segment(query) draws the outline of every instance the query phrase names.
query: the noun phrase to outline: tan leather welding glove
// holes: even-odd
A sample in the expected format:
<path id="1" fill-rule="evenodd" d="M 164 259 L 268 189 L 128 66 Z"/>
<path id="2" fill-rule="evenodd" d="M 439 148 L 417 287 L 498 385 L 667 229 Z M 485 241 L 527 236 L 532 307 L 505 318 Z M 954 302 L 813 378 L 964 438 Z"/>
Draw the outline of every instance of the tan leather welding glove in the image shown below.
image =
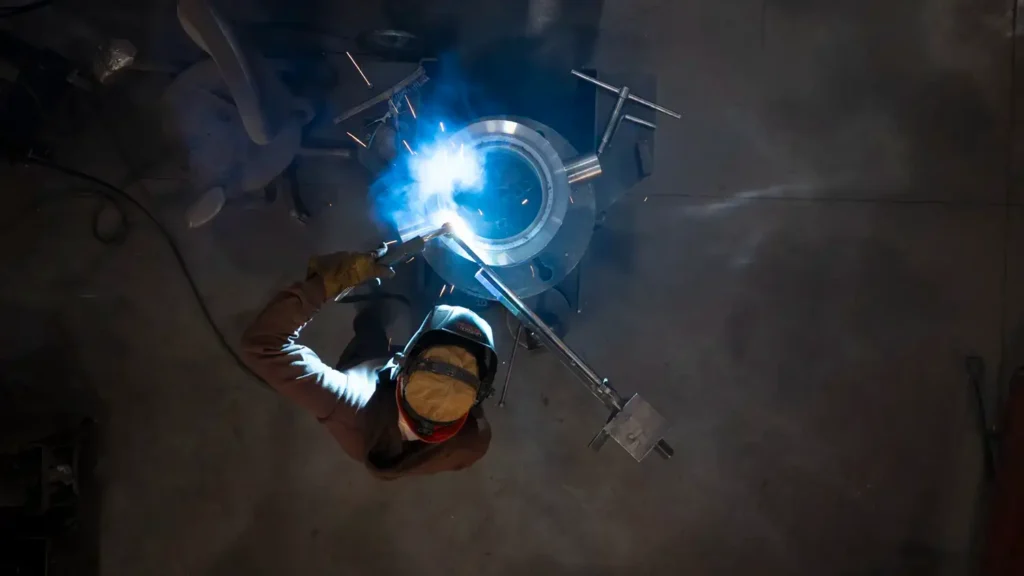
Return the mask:
<path id="1" fill-rule="evenodd" d="M 391 278 L 395 273 L 388 267 L 377 263 L 374 257 L 367 253 L 337 252 L 332 254 L 311 257 L 309 261 L 307 271 L 307 279 L 316 276 L 322 279 L 327 299 L 334 299 L 345 289 L 354 287 L 377 278 Z"/>

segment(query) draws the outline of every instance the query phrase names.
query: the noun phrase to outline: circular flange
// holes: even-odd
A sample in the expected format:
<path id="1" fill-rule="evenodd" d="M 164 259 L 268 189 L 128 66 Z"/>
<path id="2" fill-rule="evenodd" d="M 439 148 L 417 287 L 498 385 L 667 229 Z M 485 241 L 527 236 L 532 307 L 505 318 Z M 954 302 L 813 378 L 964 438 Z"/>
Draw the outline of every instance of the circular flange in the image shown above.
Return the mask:
<path id="1" fill-rule="evenodd" d="M 588 246 L 593 230 L 596 212 L 593 189 L 589 181 L 570 185 L 565 170 L 565 162 L 579 155 L 565 138 L 549 127 L 533 120 L 514 117 L 484 118 L 468 126 L 452 137 L 464 137 L 463 143 L 486 149 L 490 156 L 505 155 L 505 159 L 516 157 L 529 167 L 530 177 L 517 176 L 527 187 L 531 181 L 541 186 L 539 196 L 520 189 L 513 192 L 529 202 L 540 201 L 536 213 L 516 214 L 522 230 L 513 229 L 511 236 L 488 237 L 488 230 L 480 229 L 467 241 L 521 299 L 542 293 L 558 283 L 576 266 Z M 494 299 L 473 277 L 478 268 L 450 238 L 429 244 L 423 255 L 443 279 L 460 289 L 479 297 Z M 488 186 L 496 184 L 489 179 Z"/>
<path id="2" fill-rule="evenodd" d="M 516 265 L 536 256 L 544 250 L 561 227 L 569 204 L 570 188 L 561 155 L 545 136 L 522 122 L 508 119 L 485 119 L 469 125 L 452 136 L 453 142 L 475 149 L 483 158 L 486 181 L 483 191 L 457 195 L 468 199 L 472 195 L 481 195 L 494 199 L 495 214 L 482 214 L 485 221 L 502 222 L 520 214 L 524 208 L 534 217 L 523 227 L 510 227 L 501 234 L 479 234 L 501 226 L 485 226 L 483 230 L 476 228 L 469 230 L 472 234 L 463 238 L 488 265 L 499 267 Z M 522 200 L 519 206 L 507 206 L 509 199 Z M 449 240 L 449 248 L 461 254 L 462 250 Z M 540 206 L 530 207 L 531 200 Z"/>

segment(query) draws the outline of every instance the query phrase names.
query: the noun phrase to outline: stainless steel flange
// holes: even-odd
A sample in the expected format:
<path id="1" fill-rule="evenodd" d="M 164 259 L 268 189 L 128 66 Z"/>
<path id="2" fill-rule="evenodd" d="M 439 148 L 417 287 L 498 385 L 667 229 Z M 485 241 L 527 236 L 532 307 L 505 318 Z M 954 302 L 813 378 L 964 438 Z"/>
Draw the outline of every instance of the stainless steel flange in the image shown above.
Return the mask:
<path id="1" fill-rule="evenodd" d="M 589 178 L 600 173 L 599 163 L 592 161 L 576 162 L 578 153 L 565 138 L 549 127 L 533 120 L 515 117 L 482 118 L 452 135 L 454 145 L 473 146 L 485 154 L 488 176 L 486 185 L 501 214 L 490 220 L 483 209 L 476 219 L 471 201 L 458 212 L 474 229 L 466 239 L 482 259 L 499 273 L 504 281 L 521 297 L 526 298 L 544 292 L 565 278 L 578 263 L 590 242 L 595 218 L 594 194 Z M 493 298 L 472 278 L 478 268 L 453 241 L 446 239 L 429 246 L 424 254 L 429 263 L 445 280 L 463 290 L 483 298 Z M 407 227 L 402 236 L 415 233 L 414 227 Z M 503 225 L 495 221 L 510 220 Z"/>

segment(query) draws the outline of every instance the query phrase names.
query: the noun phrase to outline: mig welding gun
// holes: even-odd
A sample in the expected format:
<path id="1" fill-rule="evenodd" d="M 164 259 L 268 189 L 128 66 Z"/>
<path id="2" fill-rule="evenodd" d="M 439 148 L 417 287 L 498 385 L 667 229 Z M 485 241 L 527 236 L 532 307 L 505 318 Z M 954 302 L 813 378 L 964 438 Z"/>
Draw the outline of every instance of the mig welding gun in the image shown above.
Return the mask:
<path id="1" fill-rule="evenodd" d="M 453 232 L 452 226 L 447 223 L 437 229 L 403 242 L 399 241 L 387 242 L 371 253 L 378 265 L 390 268 L 398 264 L 407 262 L 424 250 L 428 242 L 438 237 L 450 236 Z M 341 291 L 334 301 L 338 301 L 346 297 L 356 287 L 350 287 Z"/>

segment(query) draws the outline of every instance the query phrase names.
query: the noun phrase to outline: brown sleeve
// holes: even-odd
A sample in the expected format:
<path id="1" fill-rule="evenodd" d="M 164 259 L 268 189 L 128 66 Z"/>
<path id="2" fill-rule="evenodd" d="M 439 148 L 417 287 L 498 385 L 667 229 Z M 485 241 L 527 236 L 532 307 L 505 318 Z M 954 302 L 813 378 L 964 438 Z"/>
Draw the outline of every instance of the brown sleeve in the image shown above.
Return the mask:
<path id="1" fill-rule="evenodd" d="M 353 414 L 365 405 L 375 390 L 376 376 L 364 370 L 340 372 L 322 362 L 314 351 L 296 343 L 301 330 L 311 319 L 326 299 L 322 281 L 315 277 L 304 282 L 297 283 L 277 294 L 251 324 L 242 337 L 242 352 L 247 365 L 271 386 L 322 420 L 334 413 L 333 418 L 342 416 L 335 412 L 346 408 Z"/>

